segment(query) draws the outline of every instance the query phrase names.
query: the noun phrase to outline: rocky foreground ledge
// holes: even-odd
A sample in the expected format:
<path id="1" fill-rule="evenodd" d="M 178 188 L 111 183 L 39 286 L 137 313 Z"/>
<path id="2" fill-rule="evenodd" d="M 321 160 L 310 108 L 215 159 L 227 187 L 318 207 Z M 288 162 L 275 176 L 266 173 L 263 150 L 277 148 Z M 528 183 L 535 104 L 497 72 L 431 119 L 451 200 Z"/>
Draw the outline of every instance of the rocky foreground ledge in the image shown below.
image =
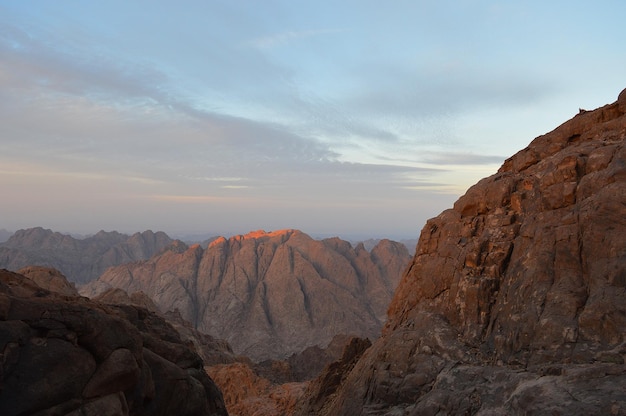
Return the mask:
<path id="1" fill-rule="evenodd" d="M 162 318 L 146 309 L 129 305 L 107 305 L 80 297 L 58 272 L 39 268 L 32 268 L 22 271 L 31 276 L 32 280 L 21 274 L 0 270 L 0 415 L 70 415 L 74 416 L 97 415 L 227 415 L 221 393 L 204 370 L 201 358 L 182 341 L 177 331 Z M 35 280 L 47 286 L 48 290 L 36 284 Z"/>

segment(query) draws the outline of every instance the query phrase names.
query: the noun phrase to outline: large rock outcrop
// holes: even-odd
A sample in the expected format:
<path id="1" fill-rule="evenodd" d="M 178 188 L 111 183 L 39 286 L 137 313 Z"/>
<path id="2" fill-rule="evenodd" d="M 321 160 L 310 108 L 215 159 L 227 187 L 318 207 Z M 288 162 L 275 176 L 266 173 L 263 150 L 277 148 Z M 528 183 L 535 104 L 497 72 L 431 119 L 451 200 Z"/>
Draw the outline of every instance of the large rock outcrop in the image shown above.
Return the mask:
<path id="1" fill-rule="evenodd" d="M 475 185 L 449 209 L 427 222 L 420 237 L 415 256 L 396 291 L 382 337 L 363 355 L 337 393 L 326 398 L 324 415 L 558 414 L 577 415 L 626 415 L 626 200 L 626 90 L 617 102 L 589 112 L 583 112 L 546 135 L 536 138 L 528 147 L 507 160 L 498 172 Z"/>
<path id="2" fill-rule="evenodd" d="M 83 284 L 97 278 L 109 267 L 125 263 L 150 258 L 175 242 L 162 232 L 143 231 L 130 236 L 116 232 L 109 232 L 101 231 L 90 237 L 80 239 L 39 227 L 16 231 L 8 240 L 0 245 L 0 267 L 15 271 L 28 266 L 34 265 L 51 267 L 57 269 L 72 282 Z"/>
<path id="3" fill-rule="evenodd" d="M 97 280 L 82 289 L 83 295 L 94 296 L 111 287 L 121 288 L 130 293 L 142 291 L 152 298 L 162 311 L 176 310 L 198 330 L 228 341 L 235 353 L 248 356 L 254 360 L 283 359 L 314 345 L 325 347 L 336 334 L 351 334 L 373 338 L 379 336 L 391 296 L 410 258 L 405 245 L 384 239 L 368 252 L 361 244 L 353 248 L 350 243 L 336 238 L 318 241 L 297 230 L 284 230 L 275 232 L 255 232 L 242 236 L 216 239 L 205 249 L 199 246 L 173 248 L 148 260 L 109 269 Z"/>
<path id="4" fill-rule="evenodd" d="M 17 273 L 26 277 L 42 288 L 52 292 L 68 296 L 79 296 L 78 291 L 73 283 L 70 283 L 62 273 L 56 269 L 48 267 L 38 266 L 28 266 L 17 271 Z"/>
<path id="5" fill-rule="evenodd" d="M 0 270 L 0 414 L 8 416 L 21 415 L 65 415 L 78 416 L 115 415 L 227 415 L 221 393 L 204 370 L 201 358 L 182 341 L 177 331 L 159 316 L 144 309 L 129 305 L 106 305 L 73 295 L 65 295 L 45 290 L 27 277 L 5 270 Z"/>

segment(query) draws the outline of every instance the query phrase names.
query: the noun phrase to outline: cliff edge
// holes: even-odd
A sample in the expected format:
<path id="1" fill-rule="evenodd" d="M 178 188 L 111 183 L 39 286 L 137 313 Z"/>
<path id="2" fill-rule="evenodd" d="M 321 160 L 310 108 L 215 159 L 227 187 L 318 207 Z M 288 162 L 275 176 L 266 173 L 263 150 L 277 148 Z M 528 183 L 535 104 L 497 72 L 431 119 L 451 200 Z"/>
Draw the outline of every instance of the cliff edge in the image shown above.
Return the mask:
<path id="1" fill-rule="evenodd" d="M 327 397 L 324 407 L 328 415 L 554 414 L 583 415 L 591 414 L 626 415 L 626 279 L 626 89 L 616 102 L 593 111 L 583 112 L 546 135 L 536 138 L 530 145 L 506 161 L 497 173 L 478 182 L 448 210 L 428 221 L 422 231 L 414 259 L 404 275 L 389 308 L 389 317 L 380 339 L 366 351 L 337 391 Z M 304 406 L 300 414 L 309 414 Z"/>

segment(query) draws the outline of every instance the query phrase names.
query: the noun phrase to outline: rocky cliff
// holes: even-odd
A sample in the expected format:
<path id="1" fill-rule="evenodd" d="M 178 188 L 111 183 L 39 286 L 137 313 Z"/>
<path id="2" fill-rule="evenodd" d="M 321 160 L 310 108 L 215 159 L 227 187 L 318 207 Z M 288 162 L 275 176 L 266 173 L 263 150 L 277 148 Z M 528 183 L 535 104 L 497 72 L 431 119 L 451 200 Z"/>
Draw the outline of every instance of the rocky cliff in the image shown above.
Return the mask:
<path id="1" fill-rule="evenodd" d="M 198 330 L 228 341 L 235 353 L 248 356 L 257 361 L 273 358 L 282 359 L 313 345 L 326 346 L 336 334 L 352 334 L 374 338 L 379 335 L 392 294 L 410 257 L 404 245 L 383 239 L 369 253 L 361 244 L 354 248 L 348 242 L 335 238 L 318 241 L 297 230 L 285 230 L 270 233 L 256 232 L 228 239 L 218 238 L 205 249 L 198 245 L 190 247 L 180 245 L 148 260 L 109 269 L 96 281 L 85 287 L 81 293 L 87 296 L 94 296 L 111 287 L 121 288 L 128 292 L 142 291 L 149 295 L 163 311 L 176 310 Z"/>
<path id="2" fill-rule="evenodd" d="M 202 360 L 181 338 L 177 331 L 161 317 L 142 308 L 129 305 L 106 305 L 73 295 L 62 294 L 44 289 L 26 276 L 0 269 L 0 414 L 8 416 L 29 414 L 49 415 L 227 415 L 221 393 L 204 371 Z M 56 282 L 59 272 L 49 271 Z"/>
<path id="3" fill-rule="evenodd" d="M 581 415 L 597 414 L 626 415 L 626 200 L 626 89 L 614 104 L 580 114 L 544 136 L 538 137 L 526 148 L 507 160 L 498 172 L 475 185 L 449 209 L 427 222 L 421 233 L 416 253 L 394 296 L 382 336 L 363 355 L 335 394 L 325 396 L 324 415 L 556 414 Z M 307 406 L 303 406 L 300 414 L 309 414 Z M 318 392 L 309 393 L 308 404 Z"/>
<path id="4" fill-rule="evenodd" d="M 174 242 L 165 233 L 161 232 L 144 231 L 130 236 L 116 232 L 108 232 L 102 231 L 90 237 L 79 239 L 67 235 L 37 227 L 18 231 L 10 237 L 8 241 L 0 244 L 0 267 L 15 271 L 28 266 L 34 265 L 52 267 L 60 271 L 71 281 L 77 283 L 85 283 L 97 278 L 109 267 L 120 264 L 150 258 Z"/>

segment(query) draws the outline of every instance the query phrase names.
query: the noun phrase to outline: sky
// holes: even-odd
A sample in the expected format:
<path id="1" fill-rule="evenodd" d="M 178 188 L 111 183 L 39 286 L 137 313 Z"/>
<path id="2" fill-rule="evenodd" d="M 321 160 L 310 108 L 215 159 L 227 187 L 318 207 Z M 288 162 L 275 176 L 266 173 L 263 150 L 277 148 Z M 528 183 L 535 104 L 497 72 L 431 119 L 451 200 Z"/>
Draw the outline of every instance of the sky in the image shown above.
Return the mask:
<path id="1" fill-rule="evenodd" d="M 90 234 L 102 229 L 131 233 L 148 229 L 165 231 L 172 235 L 244 233 L 253 230 L 295 228 L 317 236 L 417 238 L 426 220 L 449 208 L 473 183 L 496 172 L 504 160 L 579 112 L 613 102 L 626 84 L 626 36 L 623 29 L 625 1 L 491 1 L 247 0 L 202 1 L 112 0 L 97 2 L 58 0 L 0 1 L 0 228 L 11 230 L 40 226 L 63 232 Z"/>

